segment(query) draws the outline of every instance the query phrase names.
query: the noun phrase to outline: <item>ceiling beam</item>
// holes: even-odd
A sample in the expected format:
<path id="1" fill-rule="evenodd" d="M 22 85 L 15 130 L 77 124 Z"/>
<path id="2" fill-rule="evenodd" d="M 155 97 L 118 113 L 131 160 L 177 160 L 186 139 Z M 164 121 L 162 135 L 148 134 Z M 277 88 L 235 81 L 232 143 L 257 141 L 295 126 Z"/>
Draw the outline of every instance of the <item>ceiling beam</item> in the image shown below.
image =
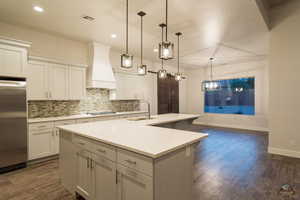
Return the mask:
<path id="1" fill-rule="evenodd" d="M 255 0 L 256 6 L 257 6 L 264 21 L 266 25 L 269 30 L 271 29 L 270 22 L 269 13 L 270 7 L 268 2 L 266 1 L 268 0 Z"/>

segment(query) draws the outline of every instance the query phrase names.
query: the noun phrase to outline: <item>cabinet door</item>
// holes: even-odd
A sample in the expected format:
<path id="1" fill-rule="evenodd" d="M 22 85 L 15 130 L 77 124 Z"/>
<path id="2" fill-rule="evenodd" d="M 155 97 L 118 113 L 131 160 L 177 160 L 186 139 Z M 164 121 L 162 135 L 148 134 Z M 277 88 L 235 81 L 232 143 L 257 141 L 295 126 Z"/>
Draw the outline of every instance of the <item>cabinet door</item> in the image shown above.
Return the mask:
<path id="1" fill-rule="evenodd" d="M 25 50 L 23 50 L 13 47 L 7 47 L 3 45 L 0 45 L 0 75 L 7 76 L 24 76 L 24 73 L 26 54 Z"/>
<path id="2" fill-rule="evenodd" d="M 94 158 L 93 173 L 93 184 L 92 182 L 93 188 L 93 196 L 95 200 L 116 200 L 117 196 L 117 192 L 116 173 L 116 164 L 113 162 L 107 159 L 106 159 L 99 156 L 96 158 Z"/>
<path id="3" fill-rule="evenodd" d="M 86 94 L 86 72 L 85 68 L 71 67 L 70 66 L 69 73 L 69 91 L 70 99 L 75 100 L 79 100 L 84 98 Z"/>
<path id="4" fill-rule="evenodd" d="M 40 132 L 36 132 L 30 133 L 29 138 L 29 159 L 31 160 L 45 157 L 49 156 L 53 154 L 53 131 L 44 131 Z"/>
<path id="5" fill-rule="evenodd" d="M 48 69 L 49 79 L 49 83 L 50 99 L 55 100 L 67 100 L 69 97 L 68 85 L 69 79 L 68 81 L 69 71 L 69 67 L 64 65 L 52 64 Z"/>
<path id="6" fill-rule="evenodd" d="M 31 100 L 44 100 L 48 99 L 49 95 L 48 90 L 48 86 L 47 67 L 44 65 L 36 63 L 33 63 L 28 65 L 26 73 L 27 77 L 27 91 L 28 99 Z"/>
<path id="7" fill-rule="evenodd" d="M 118 200 L 153 200 L 153 183 L 152 178 L 146 175 L 144 175 L 136 171 L 120 165 L 118 165 Z"/>
<path id="8" fill-rule="evenodd" d="M 84 150 L 80 150 L 77 154 L 77 161 L 76 168 L 77 166 L 76 179 L 76 192 L 80 194 L 83 197 L 87 199 L 91 199 L 92 195 L 91 176 L 92 175 L 91 170 L 91 163 L 89 157 L 90 157 L 90 153 L 88 151 Z"/>
<path id="9" fill-rule="evenodd" d="M 53 154 L 59 154 L 59 139 L 60 141 L 59 133 L 59 129 L 55 128 L 54 130 L 53 143 Z"/>

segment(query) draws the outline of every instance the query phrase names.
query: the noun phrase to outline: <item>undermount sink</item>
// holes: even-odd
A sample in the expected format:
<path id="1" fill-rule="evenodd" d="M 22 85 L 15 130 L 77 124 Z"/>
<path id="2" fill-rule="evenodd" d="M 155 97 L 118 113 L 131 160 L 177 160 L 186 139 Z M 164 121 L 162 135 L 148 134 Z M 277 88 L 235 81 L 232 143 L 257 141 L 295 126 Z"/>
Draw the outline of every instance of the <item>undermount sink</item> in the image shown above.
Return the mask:
<path id="1" fill-rule="evenodd" d="M 133 121 L 138 121 L 147 120 L 156 119 L 154 117 L 150 117 L 150 119 L 147 117 L 141 117 L 137 118 L 133 118 L 129 119 L 126 120 Z"/>

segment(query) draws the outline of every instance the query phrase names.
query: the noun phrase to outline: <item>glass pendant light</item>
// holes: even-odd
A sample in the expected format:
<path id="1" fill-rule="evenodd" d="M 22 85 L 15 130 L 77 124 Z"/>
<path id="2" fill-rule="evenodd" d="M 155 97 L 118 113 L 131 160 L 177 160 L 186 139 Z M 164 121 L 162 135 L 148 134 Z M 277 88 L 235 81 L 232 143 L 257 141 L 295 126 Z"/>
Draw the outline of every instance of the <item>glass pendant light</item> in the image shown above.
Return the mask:
<path id="1" fill-rule="evenodd" d="M 161 79 L 163 79 L 167 77 L 167 72 L 164 68 L 164 61 L 162 58 L 161 63 L 162 67 L 158 72 L 158 77 Z"/>
<path id="2" fill-rule="evenodd" d="M 145 12 L 141 11 L 137 14 L 141 17 L 141 56 L 140 54 L 141 59 L 140 64 L 137 69 L 138 75 L 146 75 L 147 73 L 147 66 L 143 64 L 143 18 L 146 14 Z"/>
<path id="3" fill-rule="evenodd" d="M 181 81 L 183 77 L 182 73 L 180 73 L 180 69 L 179 58 L 180 53 L 179 55 L 179 38 L 182 34 L 181 32 L 178 32 L 174 34 L 177 36 L 178 47 L 177 45 L 177 66 L 178 70 L 176 74 L 175 72 L 175 80 L 177 81 Z"/>
<path id="4" fill-rule="evenodd" d="M 159 58 L 162 59 L 167 60 L 172 59 L 175 57 L 173 56 L 174 50 L 174 44 L 169 41 L 168 40 L 168 0 L 166 0 L 166 15 L 165 24 L 166 30 L 165 37 L 165 41 L 163 41 L 160 43 L 159 44 Z"/>
<path id="5" fill-rule="evenodd" d="M 163 79 L 167 77 L 167 72 L 164 68 L 164 59 L 161 59 L 161 68 L 158 72 L 158 77 L 161 79 Z M 164 27 L 165 27 L 167 26 L 163 23 L 159 24 L 160 28 L 161 26 L 162 32 L 162 43 L 164 39 Z"/>
<path id="6" fill-rule="evenodd" d="M 129 69 L 133 67 L 133 56 L 128 53 L 128 0 L 126 0 L 126 53 L 122 54 L 121 57 L 121 68 L 125 69 Z"/>
<path id="7" fill-rule="evenodd" d="M 213 72 L 212 70 L 213 66 L 213 62 L 214 58 L 210 58 L 210 80 L 208 81 L 204 81 L 202 84 L 202 89 L 206 91 L 214 91 L 220 89 L 220 86 L 218 82 L 213 80 Z"/>

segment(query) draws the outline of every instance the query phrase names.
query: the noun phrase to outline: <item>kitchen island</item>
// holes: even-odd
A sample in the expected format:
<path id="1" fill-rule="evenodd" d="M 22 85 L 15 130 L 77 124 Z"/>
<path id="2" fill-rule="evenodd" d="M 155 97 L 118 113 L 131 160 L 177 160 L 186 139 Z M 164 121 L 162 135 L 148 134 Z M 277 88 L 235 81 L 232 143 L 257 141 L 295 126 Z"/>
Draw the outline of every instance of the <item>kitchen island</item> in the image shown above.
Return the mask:
<path id="1" fill-rule="evenodd" d="M 194 153 L 195 147 L 199 141 L 207 136 L 207 134 L 197 133 L 172 129 L 156 127 L 150 125 L 155 125 L 172 122 L 195 119 L 200 117 L 196 115 L 178 114 L 166 114 L 152 117 L 152 119 L 138 119 L 140 118 L 107 121 L 63 126 L 59 127 L 60 131 L 60 174 L 63 185 L 72 193 L 76 193 L 77 197 L 82 197 L 88 200 L 181 200 L 190 200 L 192 191 Z"/>

